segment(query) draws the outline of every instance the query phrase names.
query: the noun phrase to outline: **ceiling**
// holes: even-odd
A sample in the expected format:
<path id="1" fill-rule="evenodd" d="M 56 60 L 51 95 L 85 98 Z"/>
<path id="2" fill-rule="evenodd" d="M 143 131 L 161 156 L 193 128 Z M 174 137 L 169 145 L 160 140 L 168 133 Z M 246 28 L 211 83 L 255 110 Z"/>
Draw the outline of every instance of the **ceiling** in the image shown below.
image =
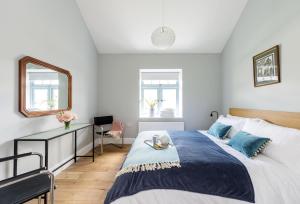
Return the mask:
<path id="1" fill-rule="evenodd" d="M 176 40 L 173 46 L 166 50 L 160 50 L 154 47 L 151 42 L 151 35 L 154 30 L 161 25 L 161 7 L 161 0 L 76 0 L 83 17 L 92 36 L 99 53 L 221 53 L 233 30 L 248 0 L 164 0 L 164 17 L 165 25 L 170 27 L 176 32 Z"/>

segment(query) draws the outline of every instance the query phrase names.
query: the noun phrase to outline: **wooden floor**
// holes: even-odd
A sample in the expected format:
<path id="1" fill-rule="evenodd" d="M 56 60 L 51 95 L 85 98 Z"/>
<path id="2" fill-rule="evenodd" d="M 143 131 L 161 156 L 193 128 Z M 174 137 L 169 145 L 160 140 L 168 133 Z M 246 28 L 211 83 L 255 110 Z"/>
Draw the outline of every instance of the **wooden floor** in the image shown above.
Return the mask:
<path id="1" fill-rule="evenodd" d="M 55 184 L 57 188 L 55 191 L 55 204 L 102 204 L 105 198 L 107 192 L 110 188 L 114 180 L 116 174 L 120 167 L 130 147 L 129 145 L 125 145 L 122 149 L 115 147 L 111 145 L 104 146 L 104 151 L 103 155 L 96 154 L 95 162 L 93 163 L 90 158 L 83 158 L 79 159 L 77 163 L 72 165 L 55 177 Z M 37 199 L 28 203 L 33 204 L 37 204 Z"/>

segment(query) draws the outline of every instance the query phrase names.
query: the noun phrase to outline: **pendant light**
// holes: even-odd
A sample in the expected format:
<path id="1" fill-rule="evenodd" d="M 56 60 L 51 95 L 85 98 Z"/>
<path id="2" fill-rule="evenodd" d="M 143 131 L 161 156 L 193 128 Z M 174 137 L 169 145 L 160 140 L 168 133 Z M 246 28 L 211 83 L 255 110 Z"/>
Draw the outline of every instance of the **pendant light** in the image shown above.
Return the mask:
<path id="1" fill-rule="evenodd" d="M 175 40 L 175 34 L 173 30 L 169 27 L 165 26 L 164 21 L 164 0 L 161 0 L 161 14 L 162 26 L 161 26 L 154 30 L 151 36 L 151 40 L 153 45 L 158 48 L 161 49 L 165 49 L 169 48 L 174 44 Z"/>

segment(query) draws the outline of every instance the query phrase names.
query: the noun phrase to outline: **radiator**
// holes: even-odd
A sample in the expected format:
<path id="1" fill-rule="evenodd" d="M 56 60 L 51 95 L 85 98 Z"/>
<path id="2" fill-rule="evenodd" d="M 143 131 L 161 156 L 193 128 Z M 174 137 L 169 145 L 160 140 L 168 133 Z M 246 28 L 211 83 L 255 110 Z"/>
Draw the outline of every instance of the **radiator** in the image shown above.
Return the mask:
<path id="1" fill-rule="evenodd" d="M 139 132 L 145 131 L 162 130 L 184 130 L 184 122 L 139 122 Z"/>

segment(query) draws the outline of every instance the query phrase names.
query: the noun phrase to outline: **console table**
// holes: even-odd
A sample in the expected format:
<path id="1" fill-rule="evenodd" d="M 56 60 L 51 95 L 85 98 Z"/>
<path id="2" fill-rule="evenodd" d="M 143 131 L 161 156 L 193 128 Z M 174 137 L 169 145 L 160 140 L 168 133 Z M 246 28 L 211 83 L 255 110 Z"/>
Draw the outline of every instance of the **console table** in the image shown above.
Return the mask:
<path id="1" fill-rule="evenodd" d="M 61 165 L 53 170 L 53 172 L 60 168 L 70 161 L 74 159 L 75 164 L 78 157 L 91 157 L 94 163 L 95 155 L 94 150 L 95 146 L 95 142 L 94 141 L 95 137 L 94 132 L 94 126 L 95 125 L 86 123 L 84 124 L 80 123 L 82 124 L 71 124 L 70 128 L 69 129 L 65 129 L 64 127 L 51 130 L 43 132 L 37 133 L 19 138 L 14 140 L 14 155 L 18 155 L 18 143 L 21 142 L 31 141 L 44 142 L 45 144 L 45 166 L 48 170 L 48 144 L 50 140 L 61 137 L 65 135 L 70 134 L 74 135 L 75 144 L 74 151 L 74 157 L 65 162 Z M 78 156 L 77 153 L 77 131 L 88 127 L 92 127 L 93 129 L 92 139 L 93 147 L 92 155 L 90 156 Z M 17 174 L 17 159 L 15 159 L 13 169 L 15 177 Z"/>

